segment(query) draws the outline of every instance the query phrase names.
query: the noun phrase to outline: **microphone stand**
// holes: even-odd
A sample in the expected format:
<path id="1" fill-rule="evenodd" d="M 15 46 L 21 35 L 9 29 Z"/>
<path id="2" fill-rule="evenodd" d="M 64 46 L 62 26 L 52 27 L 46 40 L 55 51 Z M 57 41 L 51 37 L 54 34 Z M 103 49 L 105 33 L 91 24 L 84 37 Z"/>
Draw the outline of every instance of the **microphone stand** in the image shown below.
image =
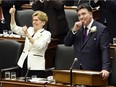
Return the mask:
<path id="1" fill-rule="evenodd" d="M 70 86 L 72 86 L 72 78 L 73 80 L 72 75 L 72 69 L 70 69 Z"/>
<path id="2" fill-rule="evenodd" d="M 72 70 L 75 63 L 75 62 L 79 59 L 75 58 L 72 65 L 71 64 L 70 71 L 70 86 L 72 86 L 72 81 L 73 79 L 72 74 Z"/>
<path id="3" fill-rule="evenodd" d="M 31 68 L 29 67 L 26 73 L 24 79 L 26 83 L 27 80 L 27 76 Z"/>

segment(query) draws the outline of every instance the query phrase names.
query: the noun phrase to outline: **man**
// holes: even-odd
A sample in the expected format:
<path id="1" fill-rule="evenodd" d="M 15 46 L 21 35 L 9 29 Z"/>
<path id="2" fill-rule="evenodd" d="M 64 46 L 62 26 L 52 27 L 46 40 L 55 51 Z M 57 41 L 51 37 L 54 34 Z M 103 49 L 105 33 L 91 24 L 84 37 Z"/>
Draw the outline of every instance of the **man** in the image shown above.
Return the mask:
<path id="1" fill-rule="evenodd" d="M 109 34 L 108 34 L 106 26 L 98 22 L 93 19 L 92 11 L 91 7 L 88 6 L 90 5 L 85 4 L 81 5 L 77 8 L 78 19 L 81 20 L 75 23 L 73 28 L 66 36 L 64 40 L 64 44 L 67 46 L 71 46 L 74 45 L 74 49 L 75 57 L 78 58 L 78 64 L 76 64 L 78 69 L 87 70 L 101 71 L 102 76 L 104 80 L 108 78 L 109 74 L 110 65 L 109 54 Z M 83 30 L 86 29 L 87 29 L 87 31 Z M 85 33 L 86 31 L 86 35 Z"/>
<path id="2" fill-rule="evenodd" d="M 100 10 L 100 16 L 99 21 L 107 26 L 110 37 L 110 43 L 113 43 L 113 38 L 116 37 L 116 0 L 90 0 L 90 4 L 93 8 L 99 6 L 100 6 L 99 12 Z"/>
<path id="3" fill-rule="evenodd" d="M 29 0 L 21 1 L 23 0 L 0 0 L 0 7 L 2 10 L 2 19 L 0 19 L 0 33 L 3 33 L 3 30 L 11 30 L 10 27 L 10 18 L 9 9 L 14 5 L 16 5 L 16 10 L 21 10 L 22 3 L 23 4 L 29 3 Z"/>

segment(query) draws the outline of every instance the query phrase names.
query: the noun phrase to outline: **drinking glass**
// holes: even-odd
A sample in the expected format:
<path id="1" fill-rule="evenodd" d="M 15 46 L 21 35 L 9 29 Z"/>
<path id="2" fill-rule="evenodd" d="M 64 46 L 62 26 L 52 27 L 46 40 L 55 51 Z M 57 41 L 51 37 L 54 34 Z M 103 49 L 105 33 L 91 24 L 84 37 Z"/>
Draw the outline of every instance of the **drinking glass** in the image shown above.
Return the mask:
<path id="1" fill-rule="evenodd" d="M 16 72 L 11 72 L 11 80 L 16 80 Z"/>
<path id="2" fill-rule="evenodd" d="M 6 37 L 8 36 L 8 30 L 3 30 L 3 36 Z"/>
<path id="3" fill-rule="evenodd" d="M 10 72 L 5 72 L 5 79 L 8 80 L 10 79 Z"/>

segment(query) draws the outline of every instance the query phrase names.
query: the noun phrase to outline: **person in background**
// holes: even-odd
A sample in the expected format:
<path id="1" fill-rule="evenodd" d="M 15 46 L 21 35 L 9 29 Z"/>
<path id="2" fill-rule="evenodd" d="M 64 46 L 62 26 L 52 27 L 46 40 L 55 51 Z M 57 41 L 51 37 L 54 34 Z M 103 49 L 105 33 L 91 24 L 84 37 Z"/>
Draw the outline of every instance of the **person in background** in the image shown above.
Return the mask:
<path id="1" fill-rule="evenodd" d="M 100 16 L 99 21 L 105 25 L 107 26 L 109 34 L 110 34 L 110 43 L 113 43 L 113 38 L 116 37 L 116 25 L 115 27 L 116 23 L 116 0 L 90 0 L 90 3 L 91 7 L 94 7 L 92 8 L 100 6 L 99 10 L 100 14 Z"/>
<path id="2" fill-rule="evenodd" d="M 59 44 L 65 43 L 63 42 L 64 40 L 64 38 L 68 31 L 69 30 L 67 21 L 65 16 L 64 7 L 64 1 L 62 0 L 39 0 L 35 1 L 32 5 L 32 9 L 35 10 L 40 10 L 45 12 L 48 16 L 49 21 L 48 22 L 46 28 L 46 29 L 50 31 L 52 35 L 52 39 L 53 38 L 59 39 Z"/>
<path id="3" fill-rule="evenodd" d="M 67 6 L 74 6 L 74 1 L 76 0 L 65 0 L 64 5 Z"/>
<path id="4" fill-rule="evenodd" d="M 23 0 L 0 0 L 0 7 L 1 11 L 0 16 L 2 13 L 2 18 L 0 20 L 1 20 L 0 23 L 0 33 L 3 33 L 3 30 L 11 30 L 10 27 L 10 18 L 9 9 L 14 5 L 16 5 L 16 10 L 21 10 L 22 8 L 21 9 L 22 4 L 29 3 L 29 1 L 27 0 L 21 1 Z"/>
<path id="5" fill-rule="evenodd" d="M 74 6 L 78 6 L 77 7 L 82 4 L 86 3 L 87 5 L 89 2 L 89 0 L 75 0 L 74 2 Z"/>
<path id="6" fill-rule="evenodd" d="M 25 42 L 23 51 L 21 55 L 17 64 L 18 64 L 18 66 L 22 68 L 22 76 L 24 76 L 27 70 L 27 69 L 34 70 L 45 70 L 45 53 L 47 49 L 49 42 L 50 44 L 51 38 L 51 33 L 43 28 L 43 27 L 48 20 L 48 18 L 46 14 L 44 12 L 40 11 L 36 11 L 32 16 L 32 23 L 33 27 L 31 27 L 27 28 L 26 25 L 22 27 L 16 25 L 15 18 L 15 8 L 13 5 L 13 9 L 12 7 L 9 12 L 11 15 L 11 30 L 17 34 L 22 35 L 20 36 L 25 36 Z M 26 70 L 25 68 L 26 66 Z"/>
<path id="7" fill-rule="evenodd" d="M 66 0 L 65 3 L 66 6 L 77 6 L 77 7 L 82 4 L 87 3 L 89 3 L 89 0 Z"/>
<path id="8" fill-rule="evenodd" d="M 64 44 L 67 46 L 71 46 L 74 45 L 74 48 L 75 58 L 78 58 L 78 60 L 75 67 L 76 68 L 84 70 L 101 71 L 102 76 L 104 80 L 108 78 L 109 77 L 110 65 L 109 48 L 109 43 L 110 43 L 109 39 L 109 35 L 107 29 L 107 27 L 103 25 L 104 24 L 98 22 L 93 19 L 92 10 L 90 6 L 86 4 L 82 4 L 84 5 L 80 5 L 77 9 L 77 13 L 79 21 L 77 21 L 74 25 L 73 29 L 69 31 L 64 40 Z"/>

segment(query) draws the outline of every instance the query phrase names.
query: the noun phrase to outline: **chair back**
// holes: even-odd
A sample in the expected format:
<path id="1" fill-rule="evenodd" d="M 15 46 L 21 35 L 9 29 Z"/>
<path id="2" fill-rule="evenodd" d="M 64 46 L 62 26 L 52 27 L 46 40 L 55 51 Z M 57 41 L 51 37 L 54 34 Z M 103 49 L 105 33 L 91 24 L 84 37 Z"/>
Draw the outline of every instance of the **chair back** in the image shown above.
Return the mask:
<path id="1" fill-rule="evenodd" d="M 74 25 L 77 20 L 78 22 L 78 18 L 76 10 L 72 9 L 65 9 L 65 13 L 68 24 L 70 30 Z"/>
<path id="2" fill-rule="evenodd" d="M 68 47 L 63 44 L 59 44 L 61 45 L 58 45 L 56 51 L 55 64 L 55 69 L 62 69 L 60 70 L 64 69 L 68 69 L 66 70 L 70 69 L 71 66 L 74 60 L 74 56 L 73 47 Z"/>
<path id="3" fill-rule="evenodd" d="M 4 39 L 6 40 L 0 40 L 0 69 L 8 68 L 13 67 L 17 65 L 17 62 L 21 53 L 22 49 L 22 43 L 20 43 L 14 40 L 8 40 Z"/>
<path id="4" fill-rule="evenodd" d="M 16 16 L 16 21 L 19 26 L 25 26 L 26 25 L 28 27 L 32 26 L 32 14 L 35 12 L 31 9 L 24 9 L 26 10 L 21 10 L 17 11 Z"/>

